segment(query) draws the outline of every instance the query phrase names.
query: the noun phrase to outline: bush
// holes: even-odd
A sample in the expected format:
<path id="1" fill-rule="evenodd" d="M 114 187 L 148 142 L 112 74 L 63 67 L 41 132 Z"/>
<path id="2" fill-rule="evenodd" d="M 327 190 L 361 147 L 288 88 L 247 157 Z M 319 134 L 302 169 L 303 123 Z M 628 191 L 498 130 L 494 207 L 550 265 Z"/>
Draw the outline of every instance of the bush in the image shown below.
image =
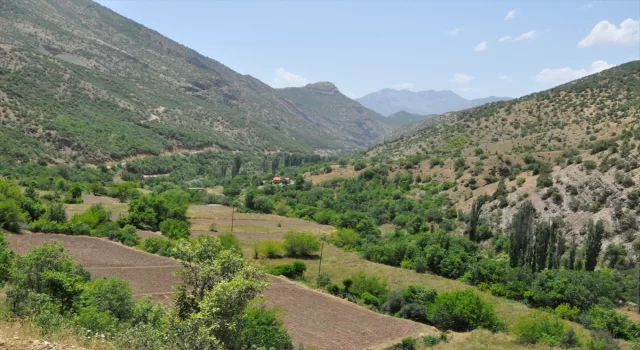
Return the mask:
<path id="1" fill-rule="evenodd" d="M 344 280 L 350 280 L 352 285 L 348 286 L 344 281 L 345 287 L 351 294 L 359 297 L 367 293 L 374 296 L 380 300 L 385 300 L 388 292 L 387 286 L 386 282 L 375 276 L 368 276 L 363 272 L 361 271 L 356 273 L 349 278 Z"/>
<path id="2" fill-rule="evenodd" d="M 581 312 L 581 310 L 577 307 L 576 306 L 572 306 L 566 303 L 565 303 L 558 305 L 554 311 L 554 313 L 558 316 L 563 319 L 574 321 L 577 320 L 578 316 L 580 316 Z"/>
<path id="3" fill-rule="evenodd" d="M 65 209 L 63 204 L 58 202 L 54 202 L 47 208 L 45 212 L 44 219 L 51 222 L 65 223 L 67 219 Z"/>
<path id="4" fill-rule="evenodd" d="M 132 316 L 132 311 L 135 304 L 133 298 L 133 294 L 127 282 L 118 278 L 101 278 L 87 283 L 81 296 L 82 307 L 94 308 L 99 312 L 106 312 L 121 321 L 129 320 Z"/>
<path id="5" fill-rule="evenodd" d="M 513 333 L 517 338 L 520 343 L 527 344 L 545 343 L 549 345 L 559 345 L 567 332 L 567 326 L 560 318 L 550 313 L 541 311 L 535 311 L 519 320 L 515 325 L 513 329 Z"/>
<path id="6" fill-rule="evenodd" d="M 228 249 L 233 250 L 241 254 L 243 252 L 242 251 L 239 239 L 233 234 L 231 233 L 225 233 L 227 234 L 222 234 L 217 236 L 220 241 L 220 242 L 225 249 Z"/>
<path id="7" fill-rule="evenodd" d="M 330 284 L 331 282 L 331 278 L 329 274 L 329 273 L 323 271 L 318 274 L 317 280 L 316 284 L 318 288 L 324 288 Z"/>
<path id="8" fill-rule="evenodd" d="M 377 307 L 380 306 L 380 299 L 379 299 L 375 296 L 367 292 L 366 292 L 361 295 L 362 302 L 366 305 L 369 305 Z"/>
<path id="9" fill-rule="evenodd" d="M 429 335 L 425 336 L 423 336 L 422 341 L 423 344 L 428 347 L 432 347 L 436 345 L 440 342 L 440 338 L 435 336 Z"/>
<path id="10" fill-rule="evenodd" d="M 160 231 L 166 236 L 171 239 L 181 239 L 188 238 L 190 235 L 189 229 L 191 225 L 186 221 L 179 220 L 173 219 L 168 219 L 161 222 L 159 226 Z"/>
<path id="11" fill-rule="evenodd" d="M 338 285 L 331 283 L 326 286 L 327 293 L 328 292 L 333 295 L 336 296 L 340 294 L 340 288 Z"/>
<path id="12" fill-rule="evenodd" d="M 175 254 L 174 250 L 175 246 L 175 242 L 162 238 L 157 238 L 151 237 L 151 238 L 144 239 L 140 245 L 140 249 L 150 253 L 168 257 L 173 257 Z"/>
<path id="13" fill-rule="evenodd" d="M 8 244 L 6 241 L 4 233 L 0 231 L 0 287 L 2 287 L 9 277 L 9 271 L 13 264 L 13 254 L 11 250 L 9 250 Z"/>
<path id="14" fill-rule="evenodd" d="M 485 328 L 494 331 L 502 330 L 505 328 L 503 323 L 497 319 L 492 305 L 483 300 L 470 289 L 446 293 L 438 296 L 435 301 L 430 307 L 429 314 L 429 320 L 437 327 L 444 330 L 469 331 L 478 328 Z"/>
<path id="15" fill-rule="evenodd" d="M 128 246 L 135 246 L 139 244 L 140 238 L 137 233 L 137 229 L 131 225 L 126 225 L 118 231 L 114 232 L 111 232 L 108 238 L 113 241 L 117 241 Z"/>
<path id="16" fill-rule="evenodd" d="M 287 255 L 290 256 L 307 256 L 311 255 L 316 252 L 320 249 L 320 243 L 316 236 L 300 232 L 293 231 L 289 231 L 285 236 L 284 248 Z"/>
<path id="17" fill-rule="evenodd" d="M 401 349 L 404 350 L 415 350 L 417 345 L 417 343 L 415 339 L 411 337 L 406 337 L 401 340 Z"/>
<path id="18" fill-rule="evenodd" d="M 358 248 L 360 240 L 360 236 L 355 230 L 347 228 L 340 228 L 331 233 L 331 242 L 337 246 L 348 250 Z"/>
<path id="19" fill-rule="evenodd" d="M 263 304 L 258 305 L 250 305 L 243 316 L 244 329 L 241 335 L 243 348 L 250 349 L 272 349 L 293 350 L 293 345 L 290 337 L 281 320 L 279 320 L 277 311 L 273 309 L 267 309 Z"/>
<path id="20" fill-rule="evenodd" d="M 425 305 L 417 303 L 410 303 L 405 305 L 400 309 L 399 313 L 400 317 L 411 320 L 425 323 L 427 320 L 427 308 Z"/>
<path id="21" fill-rule="evenodd" d="M 295 279 L 302 278 L 306 269 L 306 265 L 301 261 L 297 260 L 289 264 L 278 265 L 271 267 L 269 272 L 274 275 L 278 276 L 281 275 L 291 279 Z"/>
<path id="22" fill-rule="evenodd" d="M 260 244 L 258 248 L 258 252 L 264 257 L 269 258 L 279 258 L 283 256 L 284 250 L 283 244 L 281 242 L 274 240 L 265 240 Z"/>

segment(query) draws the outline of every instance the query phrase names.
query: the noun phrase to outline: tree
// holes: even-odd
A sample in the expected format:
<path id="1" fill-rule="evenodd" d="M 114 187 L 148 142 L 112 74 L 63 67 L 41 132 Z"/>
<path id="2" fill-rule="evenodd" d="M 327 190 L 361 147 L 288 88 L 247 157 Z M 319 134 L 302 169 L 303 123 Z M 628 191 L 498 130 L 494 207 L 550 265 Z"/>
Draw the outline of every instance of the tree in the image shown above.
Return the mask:
<path id="1" fill-rule="evenodd" d="M 487 200 L 487 196 L 480 196 L 473 202 L 469 218 L 469 221 L 467 230 L 470 240 L 476 242 L 478 241 L 477 236 L 477 229 L 479 222 L 482 207 Z"/>
<path id="2" fill-rule="evenodd" d="M 605 233 L 604 222 L 601 220 L 594 224 L 593 220 L 590 220 L 586 227 L 585 254 L 585 270 L 590 271 L 594 271 L 597 264 L 599 254 L 600 254 L 602 242 Z"/>
<path id="3" fill-rule="evenodd" d="M 215 237 L 203 235 L 192 241 L 181 241 L 176 248 L 177 257 L 183 267 L 176 274 L 183 282 L 177 287 L 175 299 L 176 316 L 171 326 L 178 339 L 182 339 L 180 349 L 240 349 L 242 344 L 242 335 L 245 328 L 243 320 L 247 306 L 266 286 L 263 273 L 257 268 L 248 264 L 236 251 L 224 248 L 220 241 Z"/>
<path id="4" fill-rule="evenodd" d="M 0 231 L 0 288 L 9 277 L 9 272 L 11 267 L 13 263 L 13 254 L 11 250 L 9 250 L 8 243 L 6 242 L 5 235 Z"/>
<path id="5" fill-rule="evenodd" d="M 242 164 L 242 160 L 240 156 L 239 155 L 235 155 L 233 159 L 232 170 L 232 178 L 238 175 L 240 171 Z"/>
<path id="6" fill-rule="evenodd" d="M 615 268 L 619 263 L 623 262 L 627 255 L 627 252 L 624 246 L 619 244 L 612 243 L 607 246 L 605 251 L 604 258 L 608 263 L 609 268 Z"/>
<path id="7" fill-rule="evenodd" d="M 518 212 L 514 215 L 512 219 L 510 239 L 510 251 L 509 255 L 510 259 L 510 263 L 512 267 L 521 267 L 530 262 L 530 246 L 532 243 L 534 232 L 536 210 L 531 202 L 529 201 L 523 203 Z"/>
<path id="8" fill-rule="evenodd" d="M 285 236 L 284 248 L 288 256 L 306 256 L 311 255 L 316 252 L 320 249 L 320 244 L 316 236 L 310 234 L 302 233 L 304 232 L 289 231 Z"/>

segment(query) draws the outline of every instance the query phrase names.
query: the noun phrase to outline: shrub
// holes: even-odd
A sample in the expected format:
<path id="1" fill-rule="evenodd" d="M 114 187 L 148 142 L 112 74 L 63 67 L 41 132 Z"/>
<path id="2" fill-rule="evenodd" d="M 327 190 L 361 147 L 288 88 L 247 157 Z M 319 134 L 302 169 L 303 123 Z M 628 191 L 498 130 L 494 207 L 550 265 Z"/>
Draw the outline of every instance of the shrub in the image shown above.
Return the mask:
<path id="1" fill-rule="evenodd" d="M 578 307 L 569 305 L 570 304 L 564 303 L 559 305 L 558 305 L 554 311 L 555 314 L 561 318 L 573 321 L 575 321 L 581 313 L 581 311 Z"/>
<path id="2" fill-rule="evenodd" d="M 422 341 L 423 344 L 428 347 L 432 347 L 436 345 L 440 342 L 440 338 L 435 336 L 429 335 L 425 336 L 423 336 Z"/>
<path id="3" fill-rule="evenodd" d="M 357 296 L 361 296 L 367 293 L 374 296 L 380 300 L 385 300 L 388 292 L 387 286 L 386 282 L 375 276 L 367 276 L 364 272 L 360 271 L 345 280 L 350 280 L 352 285 L 348 286 L 344 281 L 345 287 L 351 294 Z"/>
<path id="4" fill-rule="evenodd" d="M 401 340 L 401 349 L 404 350 L 415 350 L 417 345 L 417 343 L 415 339 L 411 337 L 406 337 Z"/>
<path id="5" fill-rule="evenodd" d="M 10 269 L 13 264 L 13 254 L 11 250 L 9 250 L 8 244 L 6 241 L 4 233 L 0 231 L 0 287 L 2 287 L 5 281 L 7 281 L 9 277 L 9 273 Z"/>
<path id="6" fill-rule="evenodd" d="M 131 225 L 126 225 L 118 231 L 110 232 L 109 239 L 115 241 L 117 241 L 128 246 L 135 246 L 139 244 L 140 238 L 137 233 L 137 229 Z"/>
<path id="7" fill-rule="evenodd" d="M 340 228 L 331 233 L 331 242 L 337 246 L 348 250 L 358 247 L 360 240 L 360 236 L 355 230 L 347 228 Z"/>
<path id="8" fill-rule="evenodd" d="M 496 316 L 492 305 L 483 300 L 470 289 L 448 293 L 444 293 L 438 296 L 434 302 L 430 307 L 428 319 L 437 327 L 444 330 L 469 331 L 478 328 L 484 328 L 495 331 L 504 329 L 504 325 Z"/>
<path id="9" fill-rule="evenodd" d="M 166 236 L 171 239 L 179 239 L 188 238 L 190 235 L 189 229 L 191 225 L 186 221 L 179 220 L 173 219 L 168 219 L 161 222 L 159 226 L 160 231 Z"/>
<path id="10" fill-rule="evenodd" d="M 316 283 L 318 288 L 324 288 L 330 284 L 331 282 L 331 278 L 329 274 L 329 273 L 323 271 L 318 274 Z"/>
<path id="11" fill-rule="evenodd" d="M 307 256 L 311 255 L 316 252 L 320 249 L 320 243 L 316 236 L 300 232 L 293 231 L 289 231 L 285 236 L 284 248 L 287 255 L 290 256 Z"/>
<path id="12" fill-rule="evenodd" d="M 411 320 L 425 323 L 427 320 L 427 308 L 425 305 L 417 303 L 410 303 L 405 305 L 400 309 L 399 313 L 400 317 Z"/>
<path id="13" fill-rule="evenodd" d="M 174 250 L 175 246 L 175 242 L 162 238 L 157 238 L 151 237 L 151 238 L 144 239 L 140 245 L 140 249 L 150 253 L 168 257 L 173 257 L 175 254 Z"/>
<path id="14" fill-rule="evenodd" d="M 545 343 L 551 345 L 559 345 L 567 331 L 565 323 L 558 317 L 550 313 L 541 311 L 535 311 L 519 320 L 515 325 L 513 329 L 513 333 L 517 338 L 520 343 L 527 344 Z"/>
<path id="15" fill-rule="evenodd" d="M 301 261 L 297 260 L 289 264 L 277 265 L 270 268 L 270 273 L 277 276 L 281 275 L 291 279 L 295 279 L 302 278 L 306 269 L 306 265 Z"/>
<path id="16" fill-rule="evenodd" d="M 327 293 L 328 292 L 331 294 L 336 296 L 340 294 L 340 288 L 338 285 L 331 283 L 326 286 Z"/>
<path id="17" fill-rule="evenodd" d="M 263 256 L 269 258 L 279 258 L 283 256 L 284 250 L 283 244 L 281 242 L 274 240 L 265 240 L 260 244 L 258 248 L 258 252 Z"/>
<path id="18" fill-rule="evenodd" d="M 293 350 L 293 345 L 290 337 L 281 320 L 279 320 L 277 311 L 273 309 L 268 309 L 262 304 L 258 305 L 250 305 L 243 316 L 244 329 L 241 335 L 243 347 L 247 349 L 272 349 Z"/>
<path id="19" fill-rule="evenodd" d="M 46 209 L 44 217 L 47 221 L 61 223 L 65 223 L 67 219 L 65 209 L 63 204 L 58 202 L 54 202 Z"/>
<path id="20" fill-rule="evenodd" d="M 132 312 L 134 305 L 133 294 L 127 282 L 118 278 L 101 278 L 87 283 L 81 296 L 82 307 L 94 308 L 99 312 L 106 312 L 121 321 L 129 320 L 132 316 Z"/>
<path id="21" fill-rule="evenodd" d="M 242 251 L 239 239 L 233 234 L 231 233 L 225 233 L 227 234 L 222 234 L 217 236 L 220 241 L 220 242 L 225 249 L 228 249 L 233 250 L 239 253 L 242 253 Z"/>

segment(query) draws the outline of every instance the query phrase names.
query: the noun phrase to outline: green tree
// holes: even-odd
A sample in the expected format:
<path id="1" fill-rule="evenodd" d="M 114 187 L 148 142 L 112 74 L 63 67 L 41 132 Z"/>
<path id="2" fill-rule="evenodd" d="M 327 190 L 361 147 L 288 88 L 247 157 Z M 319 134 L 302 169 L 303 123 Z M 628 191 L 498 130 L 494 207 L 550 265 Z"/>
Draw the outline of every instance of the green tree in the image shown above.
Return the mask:
<path id="1" fill-rule="evenodd" d="M 13 253 L 9 248 L 5 238 L 6 237 L 4 233 L 0 232 L 0 288 L 9 278 L 9 273 L 11 268 L 13 264 Z"/>
<path id="2" fill-rule="evenodd" d="M 263 303 L 251 303 L 247 309 L 243 317 L 244 329 L 241 336 L 243 349 L 272 349 L 293 350 L 293 345 L 290 337 L 282 322 L 278 318 L 278 311 L 273 309 L 267 309 Z"/>
<path id="3" fill-rule="evenodd" d="M 313 235 L 295 231 L 290 231 L 286 233 L 284 239 L 285 239 L 284 246 L 285 251 L 288 256 L 308 256 L 313 254 L 320 249 L 320 243 L 316 236 Z"/>
<path id="4" fill-rule="evenodd" d="M 266 286 L 263 272 L 247 263 L 236 251 L 225 249 L 216 237 L 203 235 L 192 241 L 181 241 L 176 249 L 182 268 L 175 274 L 182 280 L 182 284 L 177 287 L 175 299 L 176 316 L 171 326 L 179 342 L 179 349 L 239 349 L 242 344 L 242 335 L 245 329 L 243 320 L 247 306 Z"/>
<path id="5" fill-rule="evenodd" d="M 480 196 L 473 202 L 470 214 L 469 215 L 469 220 L 467 230 L 468 235 L 470 240 L 476 242 L 478 241 L 477 232 L 478 225 L 480 220 L 481 211 L 482 207 L 488 198 L 485 196 Z"/>
<path id="6" fill-rule="evenodd" d="M 585 270 L 590 271 L 594 271 L 598 261 L 598 257 L 600 253 L 603 239 L 605 234 L 604 222 L 601 220 L 594 224 L 593 220 L 590 220 L 586 227 L 585 252 Z"/>
<path id="7" fill-rule="evenodd" d="M 172 219 L 168 219 L 161 222 L 159 226 L 160 231 L 170 239 L 179 239 L 188 238 L 190 235 L 190 226 L 189 222 L 181 220 Z"/>
<path id="8" fill-rule="evenodd" d="M 509 253 L 510 263 L 512 267 L 522 267 L 530 261 L 530 245 L 532 245 L 532 239 L 534 235 L 534 230 L 536 210 L 530 201 L 525 201 L 512 218 L 510 238 L 510 251 Z"/>

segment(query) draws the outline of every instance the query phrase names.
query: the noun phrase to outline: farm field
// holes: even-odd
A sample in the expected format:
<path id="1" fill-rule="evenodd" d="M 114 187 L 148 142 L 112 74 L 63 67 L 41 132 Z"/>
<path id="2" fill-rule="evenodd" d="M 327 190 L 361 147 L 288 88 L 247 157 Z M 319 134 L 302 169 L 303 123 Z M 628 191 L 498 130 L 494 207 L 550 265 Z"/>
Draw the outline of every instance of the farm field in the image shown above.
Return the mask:
<path id="1" fill-rule="evenodd" d="M 375 313 L 343 300 L 275 276 L 264 294 L 268 304 L 284 310 L 283 320 L 292 337 L 295 345 L 301 343 L 323 349 L 348 349 L 377 348 L 392 344 L 407 336 L 417 336 L 421 334 L 437 334 L 435 328 L 409 321 Z M 178 267 L 175 260 L 153 255 L 106 240 L 92 237 L 26 233 L 19 235 L 9 235 L 8 240 L 11 248 L 18 253 L 25 253 L 33 247 L 52 241 L 60 241 L 74 258 L 96 277 L 119 277 L 128 281 L 136 296 L 151 294 L 154 300 L 168 302 L 172 292 L 172 287 L 179 281 L 172 274 Z"/>

